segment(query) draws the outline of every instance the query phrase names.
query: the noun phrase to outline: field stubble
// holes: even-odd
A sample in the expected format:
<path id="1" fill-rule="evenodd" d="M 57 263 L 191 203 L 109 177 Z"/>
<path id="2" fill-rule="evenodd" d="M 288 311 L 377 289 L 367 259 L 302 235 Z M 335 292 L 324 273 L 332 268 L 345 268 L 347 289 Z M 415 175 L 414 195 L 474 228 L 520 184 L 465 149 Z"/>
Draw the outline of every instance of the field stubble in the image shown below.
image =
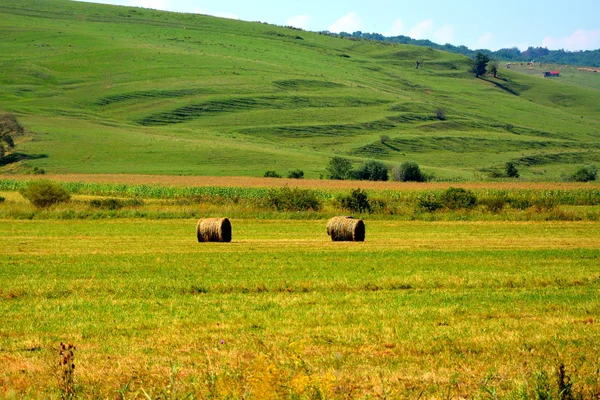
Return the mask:
<path id="1" fill-rule="evenodd" d="M 491 391 L 504 395 L 534 388 L 539 371 L 553 372 L 558 362 L 564 362 L 578 390 L 588 395 L 598 388 L 600 256 L 600 225 L 590 222 L 436 222 L 368 221 L 365 243 L 335 243 L 328 241 L 324 221 L 291 221 L 233 220 L 233 243 L 197 244 L 193 220 L 118 220 L 94 221 L 2 221 L 0 248 L 0 369 L 4 377 L 3 390 L 36 397 L 57 392 L 53 366 L 56 346 L 62 341 L 77 344 L 75 375 L 78 393 L 85 397 L 123 395 L 126 399 L 143 395 L 142 389 L 153 397 L 194 393 L 197 398 L 250 397 L 346 398 L 377 397 L 477 397 Z"/>

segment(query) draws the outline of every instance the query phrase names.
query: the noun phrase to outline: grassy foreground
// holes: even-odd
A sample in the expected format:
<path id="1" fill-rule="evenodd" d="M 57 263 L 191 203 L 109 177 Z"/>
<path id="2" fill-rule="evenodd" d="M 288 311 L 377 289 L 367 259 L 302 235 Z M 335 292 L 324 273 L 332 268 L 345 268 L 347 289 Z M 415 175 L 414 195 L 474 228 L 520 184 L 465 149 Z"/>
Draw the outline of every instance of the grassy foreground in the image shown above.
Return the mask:
<path id="1" fill-rule="evenodd" d="M 119 220 L 90 221 L 2 220 L 0 234 L 0 397 L 60 397 L 57 347 L 61 341 L 75 344 L 75 393 L 85 398 L 302 398 L 374 398 L 378 397 L 437 398 L 535 398 L 540 393 L 559 394 L 556 372 L 563 362 L 571 392 L 592 399 L 600 393 L 600 324 L 600 225 L 592 222 L 444 222 L 367 221 L 367 238 L 365 243 L 329 243 L 323 221 L 233 219 L 233 242 L 229 244 L 198 244 L 195 239 L 194 220 Z"/>

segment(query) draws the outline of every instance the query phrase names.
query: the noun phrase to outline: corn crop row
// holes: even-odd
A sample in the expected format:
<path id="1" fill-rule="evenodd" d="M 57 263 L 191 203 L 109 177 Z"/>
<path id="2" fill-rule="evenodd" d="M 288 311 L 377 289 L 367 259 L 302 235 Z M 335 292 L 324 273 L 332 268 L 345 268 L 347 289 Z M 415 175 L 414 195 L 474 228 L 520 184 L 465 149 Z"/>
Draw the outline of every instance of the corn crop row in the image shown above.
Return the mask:
<path id="1" fill-rule="evenodd" d="M 75 182 L 61 183 L 67 190 L 74 194 L 80 194 L 101 196 L 132 197 L 147 199 L 170 199 L 200 197 L 217 197 L 229 199 L 244 199 L 251 200 L 264 199 L 270 191 L 278 189 L 243 187 L 221 187 L 217 186 L 197 187 L 181 187 L 154 185 L 112 184 Z M 502 198 L 510 202 L 527 201 L 534 203 L 540 202 L 551 203 L 555 205 L 579 205 L 583 206 L 600 205 L 600 189 L 594 188 L 584 189 L 476 189 L 472 190 L 478 199 L 493 198 Z M 394 202 L 411 204 L 417 202 L 420 197 L 429 195 L 438 196 L 446 190 L 442 189 L 426 189 L 410 191 L 380 190 L 370 189 L 366 191 L 369 197 Z M 347 195 L 351 190 L 331 189 L 311 189 L 315 196 L 323 201 L 330 201 L 340 196 Z M 27 185 L 26 181 L 7 179 L 0 179 L 0 191 L 17 191 Z"/>

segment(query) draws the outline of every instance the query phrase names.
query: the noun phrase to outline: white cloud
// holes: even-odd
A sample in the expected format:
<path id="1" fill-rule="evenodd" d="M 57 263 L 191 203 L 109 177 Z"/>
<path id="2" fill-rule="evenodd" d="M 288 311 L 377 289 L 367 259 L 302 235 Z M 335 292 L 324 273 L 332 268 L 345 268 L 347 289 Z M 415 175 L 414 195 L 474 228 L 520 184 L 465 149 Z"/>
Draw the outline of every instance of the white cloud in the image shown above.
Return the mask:
<path id="1" fill-rule="evenodd" d="M 436 43 L 440 44 L 453 43 L 454 41 L 454 28 L 449 25 L 444 25 L 436 30 L 433 34 L 433 38 Z"/>
<path id="2" fill-rule="evenodd" d="M 591 50 L 600 48 L 600 30 L 589 30 L 579 29 L 569 36 L 560 38 L 546 37 L 542 42 L 542 46 L 552 50 L 561 49 L 574 51 L 579 50 Z"/>
<path id="3" fill-rule="evenodd" d="M 415 26 L 409 31 L 408 36 L 414 39 L 424 39 L 428 37 L 432 34 L 434 26 L 434 20 L 429 19 L 419 23 Z"/>
<path id="4" fill-rule="evenodd" d="M 490 42 L 492 41 L 493 35 L 491 32 L 486 32 L 481 36 L 479 37 L 477 41 L 476 46 L 478 49 L 483 49 L 488 47 Z"/>
<path id="5" fill-rule="evenodd" d="M 393 24 L 390 30 L 382 34 L 385 36 L 395 36 L 404 35 L 404 29 L 405 29 L 403 21 L 400 19 L 396 19 L 393 23 Z"/>
<path id="6" fill-rule="evenodd" d="M 299 16 L 294 16 L 288 19 L 286 25 L 291 26 L 302 29 L 306 29 L 307 24 L 310 19 L 311 18 L 307 15 L 297 15 Z"/>
<path id="7" fill-rule="evenodd" d="M 233 19 L 237 20 L 241 18 L 237 15 L 233 13 L 227 12 L 211 12 L 204 9 L 200 9 L 198 8 L 194 10 L 194 13 L 199 14 L 209 15 L 222 18 Z"/>
<path id="8" fill-rule="evenodd" d="M 330 32 L 337 33 L 343 32 L 352 33 L 356 31 L 360 30 L 360 17 L 358 13 L 354 12 L 351 12 L 334 22 L 328 29 Z"/>

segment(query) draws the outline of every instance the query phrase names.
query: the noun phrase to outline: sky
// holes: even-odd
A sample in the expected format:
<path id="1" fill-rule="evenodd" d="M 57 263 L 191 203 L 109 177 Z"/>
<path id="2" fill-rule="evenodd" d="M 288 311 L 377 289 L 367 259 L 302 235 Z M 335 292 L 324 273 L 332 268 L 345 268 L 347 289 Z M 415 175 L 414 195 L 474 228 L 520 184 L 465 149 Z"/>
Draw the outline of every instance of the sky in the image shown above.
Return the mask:
<path id="1" fill-rule="evenodd" d="M 142 7 L 170 11 L 204 14 L 240 20 L 266 22 L 279 25 L 289 25 L 311 31 L 352 32 L 358 31 L 382 34 L 386 36 L 404 35 L 416 39 L 428 39 L 440 44 L 464 45 L 472 49 L 497 49 L 515 47 L 525 50 L 529 46 L 546 47 L 552 50 L 563 49 L 572 51 L 600 49 L 600 0 L 582 0 L 561 2 L 549 0 L 509 0 L 484 2 L 472 0 L 459 1 L 436 0 L 381 0 L 372 2 L 365 0 L 196 0 L 86 0 L 101 3 Z"/>

